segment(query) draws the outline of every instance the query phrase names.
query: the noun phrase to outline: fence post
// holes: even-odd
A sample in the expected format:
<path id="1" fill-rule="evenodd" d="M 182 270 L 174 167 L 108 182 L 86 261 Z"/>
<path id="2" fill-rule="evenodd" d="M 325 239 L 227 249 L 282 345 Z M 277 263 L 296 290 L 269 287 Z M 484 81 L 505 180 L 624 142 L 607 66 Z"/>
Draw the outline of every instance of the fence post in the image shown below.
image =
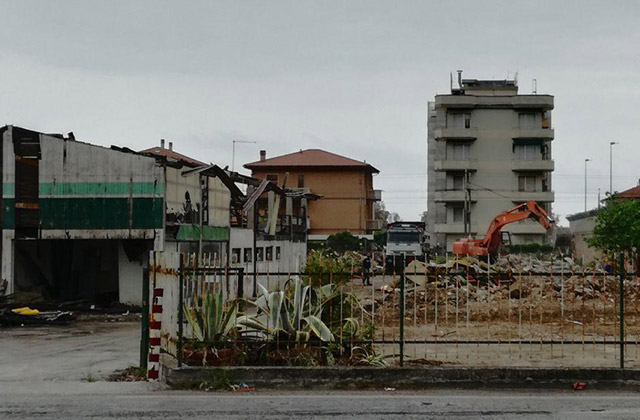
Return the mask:
<path id="1" fill-rule="evenodd" d="M 150 293 L 149 286 L 149 268 L 147 267 L 143 269 L 142 296 L 141 321 L 140 359 L 139 366 L 141 368 L 147 369 L 147 365 L 149 350 L 149 297 Z"/>
<path id="2" fill-rule="evenodd" d="M 406 255 L 402 254 L 400 261 L 402 265 L 400 272 L 400 307 L 399 344 L 399 353 L 400 351 L 399 359 L 400 367 L 403 367 L 404 363 L 404 334 L 405 312 L 405 256 Z"/>
<path id="3" fill-rule="evenodd" d="M 244 268 L 240 267 L 237 272 L 238 278 L 237 291 L 238 311 L 242 311 L 243 307 L 243 303 L 242 301 L 244 294 Z"/>
<path id="4" fill-rule="evenodd" d="M 177 352 L 178 368 L 182 367 L 183 357 L 183 293 L 184 264 L 183 263 L 183 254 L 179 254 L 179 280 L 178 303 L 178 335 Z"/>
<path id="5" fill-rule="evenodd" d="M 625 343 L 624 332 L 624 322 L 625 324 L 624 315 L 624 278 L 625 274 L 624 259 L 624 254 L 622 251 L 619 256 L 618 271 L 619 269 L 619 330 L 620 338 L 619 336 L 620 346 L 620 369 L 624 369 L 624 347 Z"/>

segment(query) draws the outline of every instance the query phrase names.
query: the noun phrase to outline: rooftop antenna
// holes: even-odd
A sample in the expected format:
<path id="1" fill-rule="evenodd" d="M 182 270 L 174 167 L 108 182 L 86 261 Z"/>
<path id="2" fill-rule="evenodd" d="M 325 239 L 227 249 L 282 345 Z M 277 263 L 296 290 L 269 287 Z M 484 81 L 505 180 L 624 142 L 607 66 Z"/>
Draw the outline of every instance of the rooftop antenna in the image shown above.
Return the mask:
<path id="1" fill-rule="evenodd" d="M 463 70 L 457 70 L 458 78 L 458 85 L 461 90 L 462 88 L 462 74 Z"/>
<path id="2" fill-rule="evenodd" d="M 532 81 L 532 92 L 534 95 L 537 94 L 537 79 L 534 78 Z"/>
<path id="3" fill-rule="evenodd" d="M 452 72 L 450 72 L 450 91 L 453 91 L 453 79 Z"/>
<path id="4" fill-rule="evenodd" d="M 518 71 L 516 71 L 514 76 L 514 80 L 515 86 L 518 86 Z"/>

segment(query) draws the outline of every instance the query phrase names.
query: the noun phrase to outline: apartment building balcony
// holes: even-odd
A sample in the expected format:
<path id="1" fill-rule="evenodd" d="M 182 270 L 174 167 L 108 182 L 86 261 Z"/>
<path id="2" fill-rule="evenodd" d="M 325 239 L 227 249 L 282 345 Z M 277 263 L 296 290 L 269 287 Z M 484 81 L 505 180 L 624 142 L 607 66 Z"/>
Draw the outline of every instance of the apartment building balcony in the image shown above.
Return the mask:
<path id="1" fill-rule="evenodd" d="M 554 171 L 554 160 L 512 160 L 512 171 L 517 172 L 549 172 Z"/>
<path id="2" fill-rule="evenodd" d="M 461 141 L 472 141 L 477 139 L 478 135 L 478 128 L 469 128 L 447 127 L 441 128 L 436 128 L 434 132 L 435 139 L 438 141 L 456 140 Z"/>
<path id="3" fill-rule="evenodd" d="M 554 193 L 550 191 L 545 192 L 539 191 L 530 192 L 522 191 L 513 191 L 508 194 L 508 198 L 516 203 L 520 203 L 532 200 L 539 202 L 554 202 Z"/>
<path id="4" fill-rule="evenodd" d="M 381 201 L 382 199 L 382 190 L 378 189 L 373 189 L 375 190 L 371 190 L 367 191 L 367 200 L 377 201 Z"/>
<path id="5" fill-rule="evenodd" d="M 478 167 L 478 159 L 454 160 L 446 159 L 444 160 L 435 160 L 434 165 L 435 171 L 443 172 L 444 171 L 477 171 Z"/>
<path id="6" fill-rule="evenodd" d="M 465 202 L 465 190 L 438 190 L 440 191 L 435 191 L 434 196 L 434 200 L 437 202 Z M 476 202 L 472 193 L 472 202 Z"/>
<path id="7" fill-rule="evenodd" d="M 384 228 L 384 224 L 382 220 L 367 220 L 366 223 L 366 230 L 369 231 L 375 231 L 380 230 Z"/>
<path id="8" fill-rule="evenodd" d="M 501 230 L 509 232 L 512 234 L 537 234 L 542 235 L 546 234 L 546 230 L 538 223 L 532 220 L 526 220 L 519 222 L 510 224 L 506 226 Z"/>
<path id="9" fill-rule="evenodd" d="M 436 95 L 435 100 L 435 108 L 454 109 L 467 109 L 482 108 L 505 109 L 523 109 L 552 110 L 554 107 L 554 98 L 550 95 L 526 95 L 504 96 L 484 96 L 462 95 Z"/>
<path id="10" fill-rule="evenodd" d="M 531 139 L 550 140 L 554 140 L 554 129 L 550 128 L 514 128 L 512 132 L 512 139 Z"/>
<path id="11" fill-rule="evenodd" d="M 454 222 L 452 223 L 438 223 L 434 224 L 434 233 L 439 234 L 437 233 L 452 234 L 465 234 L 464 227 L 464 223 L 460 222 Z M 472 235 L 476 235 L 478 230 L 477 224 L 473 223 L 470 226 Z"/>

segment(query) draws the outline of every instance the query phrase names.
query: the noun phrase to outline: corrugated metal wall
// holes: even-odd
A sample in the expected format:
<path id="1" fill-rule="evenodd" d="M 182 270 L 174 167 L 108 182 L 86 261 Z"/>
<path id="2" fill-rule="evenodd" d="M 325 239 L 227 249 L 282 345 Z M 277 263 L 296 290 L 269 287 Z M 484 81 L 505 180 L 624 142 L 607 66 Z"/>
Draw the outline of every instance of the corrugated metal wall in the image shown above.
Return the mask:
<path id="1" fill-rule="evenodd" d="M 71 238 L 88 239 L 107 236 L 112 239 L 125 238 L 153 238 L 155 229 L 163 229 L 163 198 L 164 192 L 162 168 L 158 167 L 153 158 L 117 151 L 85 143 L 39 134 L 41 155 L 38 165 L 38 208 L 40 215 L 40 238 Z M 10 129 L 5 135 L 3 154 L 3 229 L 15 229 L 16 209 L 16 179 L 15 148 Z"/>

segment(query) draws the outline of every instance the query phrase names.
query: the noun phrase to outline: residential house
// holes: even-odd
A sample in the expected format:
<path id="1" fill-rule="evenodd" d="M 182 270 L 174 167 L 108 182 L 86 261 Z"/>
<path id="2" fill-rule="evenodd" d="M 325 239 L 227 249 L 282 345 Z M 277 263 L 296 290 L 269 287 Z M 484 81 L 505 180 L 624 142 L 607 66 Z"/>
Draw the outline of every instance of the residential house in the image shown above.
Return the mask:
<path id="1" fill-rule="evenodd" d="M 262 180 L 268 180 L 285 189 L 323 197 L 319 200 L 308 202 L 308 240 L 325 240 L 329 235 L 346 230 L 359 237 L 373 239 L 373 232 L 382 228 L 382 222 L 374 219 L 374 202 L 381 200 L 381 191 L 373 189 L 373 175 L 379 173 L 378 169 L 367 163 L 318 149 L 309 149 L 267 159 L 265 150 L 260 152 L 260 160 L 245 164 L 244 167 L 251 170 L 253 177 Z"/>

